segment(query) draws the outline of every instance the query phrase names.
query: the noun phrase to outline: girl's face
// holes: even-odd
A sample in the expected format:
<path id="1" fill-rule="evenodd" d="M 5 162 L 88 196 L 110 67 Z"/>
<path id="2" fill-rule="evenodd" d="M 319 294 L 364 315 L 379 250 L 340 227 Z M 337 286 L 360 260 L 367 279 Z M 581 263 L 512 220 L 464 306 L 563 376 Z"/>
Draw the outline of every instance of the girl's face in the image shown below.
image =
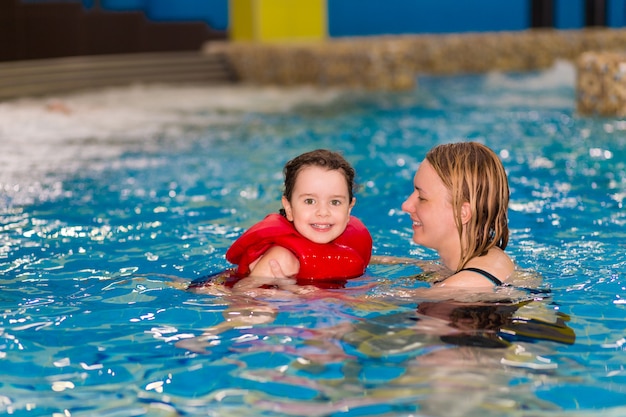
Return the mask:
<path id="1" fill-rule="evenodd" d="M 349 201 L 349 192 L 346 178 L 340 170 L 329 170 L 322 167 L 310 166 L 304 168 L 298 173 L 294 187 L 291 201 L 283 197 L 282 202 L 288 220 L 293 222 L 294 226 L 298 232 L 311 241 L 318 243 L 328 243 L 335 239 L 343 233 L 349 221 L 351 210 L 355 203 L 356 199 Z"/>
<path id="2" fill-rule="evenodd" d="M 441 255 L 441 251 L 448 252 L 452 249 L 460 248 L 460 242 L 457 228 L 454 217 L 454 212 L 451 202 L 450 193 L 437 173 L 428 161 L 424 160 L 420 165 L 414 177 L 414 191 L 402 205 L 402 210 L 408 213 L 412 219 L 413 241 L 418 244 L 437 250 Z"/>

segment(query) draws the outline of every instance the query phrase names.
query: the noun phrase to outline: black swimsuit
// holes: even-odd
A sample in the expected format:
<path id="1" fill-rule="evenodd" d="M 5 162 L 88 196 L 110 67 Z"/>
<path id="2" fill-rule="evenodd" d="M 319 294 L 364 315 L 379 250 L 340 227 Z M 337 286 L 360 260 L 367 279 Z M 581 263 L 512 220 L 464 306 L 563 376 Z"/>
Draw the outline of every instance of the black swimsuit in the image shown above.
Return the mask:
<path id="1" fill-rule="evenodd" d="M 468 271 L 475 272 L 482 275 L 486 278 L 490 280 L 496 286 L 500 286 L 504 285 L 504 283 L 494 276 L 488 272 L 478 268 L 473 268 L 469 267 L 471 268 L 464 268 L 457 272 L 466 271 Z"/>
<path id="2" fill-rule="evenodd" d="M 467 267 L 456 272 L 467 271 L 474 272 L 480 274 L 492 282 L 495 286 L 500 287 L 508 287 L 512 286 L 508 283 L 504 283 L 500 280 L 488 272 L 478 268 Z M 515 288 L 525 290 L 532 294 L 547 296 L 551 293 L 550 289 L 535 288 L 521 287 L 513 287 Z M 449 277 L 439 280 L 433 282 L 433 284 L 437 284 L 442 282 Z"/>
<path id="3" fill-rule="evenodd" d="M 492 282 L 496 286 L 508 286 L 508 284 L 504 283 L 497 278 L 493 275 L 483 269 L 467 267 L 456 272 L 468 271 L 477 273 L 483 276 Z M 448 277 L 442 279 L 434 281 L 433 284 L 437 284 L 445 281 Z"/>

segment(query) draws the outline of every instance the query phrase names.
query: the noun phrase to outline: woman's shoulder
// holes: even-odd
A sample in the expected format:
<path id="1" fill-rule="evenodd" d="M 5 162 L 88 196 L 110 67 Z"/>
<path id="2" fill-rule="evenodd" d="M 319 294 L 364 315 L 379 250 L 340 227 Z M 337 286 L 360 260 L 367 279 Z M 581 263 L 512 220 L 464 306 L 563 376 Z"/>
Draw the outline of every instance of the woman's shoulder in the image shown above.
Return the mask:
<path id="1" fill-rule="evenodd" d="M 444 286 L 475 287 L 490 287 L 497 286 L 508 283 L 515 269 L 515 264 L 507 254 L 498 247 L 489 250 L 487 254 L 472 259 L 466 264 L 464 268 L 444 280 L 440 285 Z"/>

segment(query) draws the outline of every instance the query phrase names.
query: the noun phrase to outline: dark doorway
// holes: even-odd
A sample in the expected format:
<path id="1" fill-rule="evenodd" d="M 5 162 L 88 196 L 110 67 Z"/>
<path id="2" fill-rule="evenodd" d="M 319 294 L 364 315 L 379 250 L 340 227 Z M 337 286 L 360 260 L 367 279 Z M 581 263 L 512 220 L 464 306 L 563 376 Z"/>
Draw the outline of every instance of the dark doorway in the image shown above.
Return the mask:
<path id="1" fill-rule="evenodd" d="M 586 0 L 586 26 L 606 26 L 606 0 Z"/>
<path id="2" fill-rule="evenodd" d="M 554 0 L 531 0 L 531 28 L 539 28 L 554 27 Z"/>
<path id="3" fill-rule="evenodd" d="M 87 11 L 80 2 L 55 1 L 24 3 L 18 0 L 0 0 L 0 61 L 5 61 L 74 56 L 147 52 L 197 50 L 207 41 L 226 39 L 226 32 L 213 30 L 204 22 L 151 22 L 141 11 L 123 12 L 111 12 L 95 6 Z"/>

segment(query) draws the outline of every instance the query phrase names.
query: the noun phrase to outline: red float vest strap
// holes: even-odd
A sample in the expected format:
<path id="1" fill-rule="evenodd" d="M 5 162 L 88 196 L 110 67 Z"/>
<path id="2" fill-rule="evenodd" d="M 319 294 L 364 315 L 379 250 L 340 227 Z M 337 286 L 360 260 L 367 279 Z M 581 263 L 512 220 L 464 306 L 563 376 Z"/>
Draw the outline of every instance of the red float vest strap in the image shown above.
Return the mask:
<path id="1" fill-rule="evenodd" d="M 372 243 L 371 235 L 361 221 L 352 215 L 346 229 L 343 234 L 330 243 L 324 244 L 315 243 L 302 236 L 287 219 L 279 214 L 270 214 L 263 220 L 250 228 L 240 238 L 236 240 L 226 253 L 226 259 L 230 262 L 238 265 L 237 274 L 241 276 L 247 276 L 250 272 L 249 265 L 273 246 L 281 246 L 291 251 L 298 259 L 300 263 L 300 269 L 297 278 L 325 280 L 354 278 L 363 275 L 371 257 Z"/>

